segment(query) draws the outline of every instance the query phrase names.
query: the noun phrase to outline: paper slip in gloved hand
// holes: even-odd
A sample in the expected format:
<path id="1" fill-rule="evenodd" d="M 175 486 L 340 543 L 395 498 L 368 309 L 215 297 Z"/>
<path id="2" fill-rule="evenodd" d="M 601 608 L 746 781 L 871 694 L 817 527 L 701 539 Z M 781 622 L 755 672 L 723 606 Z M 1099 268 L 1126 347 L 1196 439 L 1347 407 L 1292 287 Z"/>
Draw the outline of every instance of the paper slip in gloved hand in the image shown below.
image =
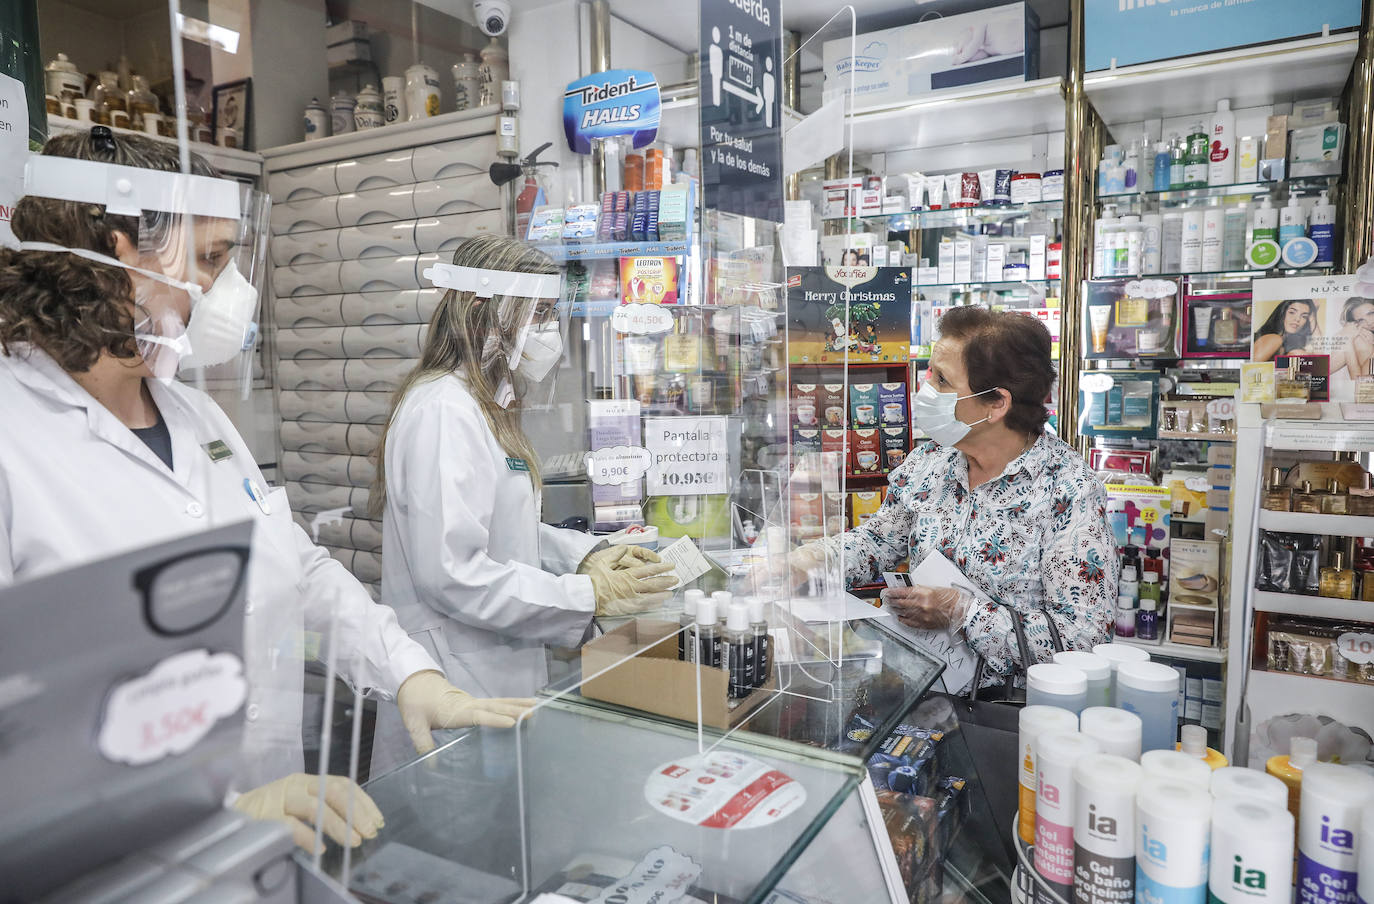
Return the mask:
<path id="1" fill-rule="evenodd" d="M 894 629 L 948 663 L 942 677 L 947 692 L 959 693 L 973 680 L 977 655 L 968 645 L 961 631 L 963 622 L 972 607 L 987 600 L 955 565 L 938 552 L 932 552 L 908 575 L 885 575 L 889 589 L 882 592 L 884 608 L 892 613 Z"/>

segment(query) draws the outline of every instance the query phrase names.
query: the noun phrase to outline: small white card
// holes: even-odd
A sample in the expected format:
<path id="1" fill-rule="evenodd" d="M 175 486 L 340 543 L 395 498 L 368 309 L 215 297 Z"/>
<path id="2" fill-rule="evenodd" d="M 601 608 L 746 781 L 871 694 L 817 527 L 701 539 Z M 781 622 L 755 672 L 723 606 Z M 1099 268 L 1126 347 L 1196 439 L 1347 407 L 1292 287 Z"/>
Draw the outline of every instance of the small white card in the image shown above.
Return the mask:
<path id="1" fill-rule="evenodd" d="M 699 550 L 692 538 L 684 536 L 657 552 L 663 561 L 673 565 L 678 582 L 672 589 L 676 589 L 699 578 L 710 570 L 710 563 Z"/>

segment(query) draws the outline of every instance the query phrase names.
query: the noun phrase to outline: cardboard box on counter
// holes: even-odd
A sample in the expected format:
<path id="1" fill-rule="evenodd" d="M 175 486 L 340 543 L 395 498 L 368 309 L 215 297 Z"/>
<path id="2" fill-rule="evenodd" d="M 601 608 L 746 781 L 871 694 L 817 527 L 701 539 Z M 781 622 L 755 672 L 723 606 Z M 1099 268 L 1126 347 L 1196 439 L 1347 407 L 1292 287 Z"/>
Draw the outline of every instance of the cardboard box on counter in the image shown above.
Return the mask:
<path id="1" fill-rule="evenodd" d="M 777 687 L 775 675 L 770 672 L 765 682 L 731 709 L 728 694 L 728 674 L 724 669 L 699 666 L 677 659 L 677 622 L 637 618 L 584 645 L 582 649 L 582 670 L 585 677 L 581 692 L 584 696 L 693 723 L 698 719 L 697 671 L 700 670 L 700 713 L 703 725 L 725 730 L 733 727 L 770 698 Z"/>

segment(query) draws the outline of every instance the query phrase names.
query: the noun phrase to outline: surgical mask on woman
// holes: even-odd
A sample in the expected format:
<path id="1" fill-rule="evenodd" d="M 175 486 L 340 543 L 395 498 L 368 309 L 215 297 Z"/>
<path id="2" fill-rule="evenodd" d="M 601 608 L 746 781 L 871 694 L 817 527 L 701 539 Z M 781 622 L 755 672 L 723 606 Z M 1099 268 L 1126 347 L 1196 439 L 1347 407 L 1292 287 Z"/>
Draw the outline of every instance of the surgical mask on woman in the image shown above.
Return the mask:
<path id="1" fill-rule="evenodd" d="M 955 392 L 940 392 L 928 381 L 921 386 L 914 398 L 912 409 L 913 420 L 921 430 L 938 444 L 945 447 L 953 447 L 967 436 L 972 427 L 987 421 L 986 417 L 970 425 L 958 420 L 955 413 L 958 401 L 997 391 L 996 387 L 961 397 Z"/>
<path id="2" fill-rule="evenodd" d="M 178 280 L 159 272 L 131 265 L 116 258 L 92 251 L 43 242 L 22 242 L 21 250 L 64 252 L 100 263 L 121 268 L 188 293 L 191 301 L 190 323 L 183 327 L 179 316 L 168 310 L 155 317 L 145 312 L 136 321 L 134 332 L 136 343 L 155 379 L 170 380 L 179 370 L 223 364 L 256 341 L 257 326 L 252 317 L 257 305 L 258 292 L 241 274 L 232 260 L 221 270 L 208 291 L 196 284 Z"/>
<path id="3" fill-rule="evenodd" d="M 520 375 L 534 382 L 542 381 L 561 359 L 563 351 L 563 342 L 560 326 L 556 321 L 530 328 L 524 343 L 516 370 Z"/>

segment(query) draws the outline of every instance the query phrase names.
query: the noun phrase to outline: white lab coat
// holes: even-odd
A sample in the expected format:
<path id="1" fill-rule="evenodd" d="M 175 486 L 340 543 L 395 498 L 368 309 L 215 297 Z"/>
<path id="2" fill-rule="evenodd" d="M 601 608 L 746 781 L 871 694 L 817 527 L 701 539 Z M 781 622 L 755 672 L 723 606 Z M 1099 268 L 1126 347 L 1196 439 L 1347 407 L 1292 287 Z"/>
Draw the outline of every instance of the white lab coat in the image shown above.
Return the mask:
<path id="1" fill-rule="evenodd" d="M 528 473 L 499 445 L 477 403 L 456 373 L 411 388 L 397 409 L 388 434 L 385 453 L 387 496 L 383 525 L 382 600 L 396 611 L 400 624 L 439 661 L 450 681 L 475 694 L 494 696 L 531 696 L 548 682 L 545 645 L 575 647 L 583 639 L 596 607 L 590 578 L 574 572 L 599 539 L 540 523 L 540 505 Z"/>
<path id="2" fill-rule="evenodd" d="M 352 576 L 293 523 L 284 489 L 270 491 L 264 512 L 243 487 L 247 479 L 266 489 L 260 472 L 237 430 L 213 401 L 188 385 L 147 382 L 171 436 L 173 470 L 42 351 L 16 347 L 14 357 L 0 356 L 0 526 L 0 583 L 9 583 L 251 517 L 255 522 L 245 613 L 245 651 L 250 690 L 246 706 L 243 756 L 234 786 L 243 791 L 302 769 L 303 631 L 328 632 L 332 600 L 337 600 L 338 667 L 355 684 L 389 699 L 409 674 L 436 667 L 434 661 L 398 627 L 392 610 L 375 604 Z M 233 451 L 232 457 L 212 462 L 204 446 L 220 439 Z"/>

